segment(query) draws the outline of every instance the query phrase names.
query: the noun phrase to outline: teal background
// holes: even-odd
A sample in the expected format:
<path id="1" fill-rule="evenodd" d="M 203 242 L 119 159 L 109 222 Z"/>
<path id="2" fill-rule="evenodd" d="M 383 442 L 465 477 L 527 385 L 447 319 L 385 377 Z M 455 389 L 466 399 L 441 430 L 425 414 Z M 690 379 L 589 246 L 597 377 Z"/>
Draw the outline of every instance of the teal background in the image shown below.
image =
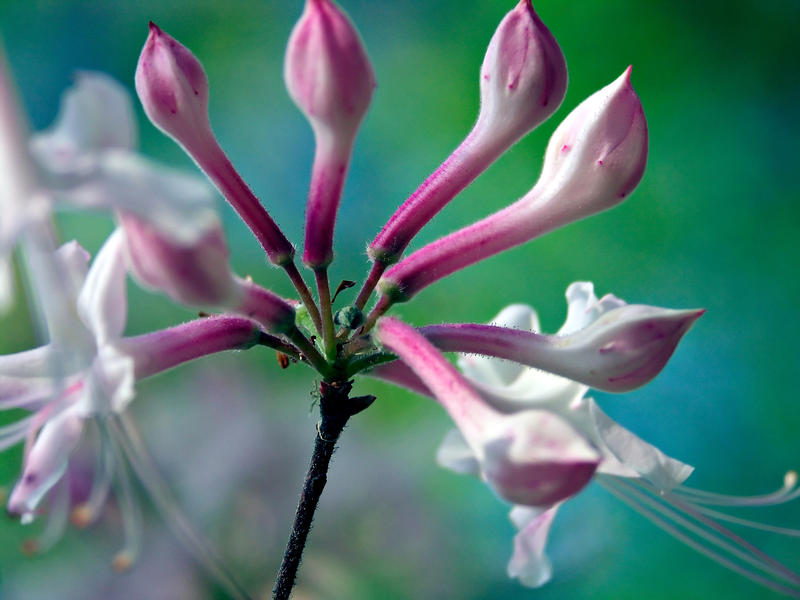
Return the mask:
<path id="1" fill-rule="evenodd" d="M 536 9 L 562 46 L 570 72 L 569 93 L 557 114 L 513 148 L 438 216 L 417 238 L 414 248 L 511 203 L 534 184 L 548 136 L 571 108 L 633 64 L 633 83 L 644 105 L 651 137 L 648 169 L 637 191 L 621 206 L 450 276 L 396 311 L 411 323 L 487 321 L 509 302 L 526 302 L 539 309 L 545 331 L 556 331 L 564 316 L 563 291 L 572 280 L 593 280 L 600 295 L 609 291 L 631 302 L 708 309 L 660 376 L 646 388 L 621 396 L 595 395 L 609 414 L 669 454 L 697 466 L 693 486 L 744 495 L 778 488 L 785 470 L 800 467 L 800 419 L 795 382 L 800 361 L 800 321 L 796 309 L 800 273 L 798 145 L 800 138 L 800 4 L 793 0 L 680 2 L 624 0 L 539 1 Z M 431 401 L 367 381 L 356 391 L 377 393 L 380 400 L 345 431 L 301 573 L 299 598 L 767 598 L 776 596 L 732 574 L 667 536 L 594 485 L 566 504 L 551 533 L 555 580 L 540 590 L 527 590 L 504 577 L 512 533 L 505 509 L 481 483 L 437 469 L 432 457 L 449 420 Z M 132 89 L 133 73 L 150 18 L 190 48 L 203 61 L 211 83 L 211 119 L 221 145 L 290 238 L 302 246 L 303 209 L 313 148 L 310 129 L 288 98 L 282 82 L 283 48 L 301 2 L 116 2 L 0 0 L 0 30 L 34 129 L 43 129 L 55 118 L 59 95 L 77 69 L 103 69 Z M 270 589 L 314 432 L 309 409 L 313 375 L 298 366 L 282 373 L 268 350 L 201 361 L 139 386 L 135 413 L 171 483 L 253 591 Z M 424 3 L 353 0 L 343 4 L 364 37 L 379 85 L 359 138 L 338 222 L 333 281 L 362 278 L 367 268 L 364 248 L 394 209 L 458 144 L 477 116 L 478 68 L 492 31 L 513 2 L 430 0 Z M 24 559 L 16 549 L 29 532 L 10 519 L 0 520 L 0 599 L 211 597 L 214 591 L 194 578 L 187 560 L 159 534 L 160 518 L 153 513 L 141 570 L 112 579 L 106 565 L 122 538 L 112 515 L 88 531 L 71 531 L 47 556 Z M 220 203 L 236 270 L 281 293 L 292 295 L 281 273 L 266 266 L 258 246 L 230 209 Z M 140 333 L 191 318 L 191 313 L 131 284 L 130 333 Z M 113 225 L 104 216 L 66 215 L 60 221 L 65 240 L 75 237 L 94 253 Z M 143 153 L 188 171 L 194 167 L 174 143 L 157 132 L 139 112 Z M 23 303 L 0 321 L 0 351 L 13 352 L 36 344 Z M 800 569 L 800 540 L 753 534 L 764 549 Z M 774 510 L 755 510 L 744 515 L 800 528 L 800 503 Z M 222 438 L 220 417 L 261 427 L 246 448 L 237 435 Z M 0 456 L 0 484 L 10 489 L 19 470 L 20 450 Z M 202 511 L 193 505 L 204 492 L 214 497 L 214 508 Z M 208 481 L 193 496 L 185 472 Z M 200 451 L 216 439 L 226 451 L 209 456 Z"/>

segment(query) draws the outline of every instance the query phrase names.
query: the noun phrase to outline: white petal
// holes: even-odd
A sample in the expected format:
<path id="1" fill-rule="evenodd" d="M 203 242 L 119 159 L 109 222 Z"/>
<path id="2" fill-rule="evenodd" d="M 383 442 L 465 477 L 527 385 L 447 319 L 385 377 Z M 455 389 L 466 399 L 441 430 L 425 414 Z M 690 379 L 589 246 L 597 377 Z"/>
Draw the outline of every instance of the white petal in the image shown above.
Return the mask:
<path id="1" fill-rule="evenodd" d="M 136 127 L 132 102 L 126 89 L 106 74 L 86 71 L 78 74 L 76 84 L 66 90 L 62 96 L 60 110 L 54 125 L 46 131 L 33 137 L 31 141 L 31 150 L 44 167 L 56 173 L 73 173 L 92 168 L 98 154 L 110 149 L 133 149 L 136 145 Z"/>
<path id="2" fill-rule="evenodd" d="M 106 345 L 101 347 L 97 358 L 94 363 L 91 373 L 87 380 L 87 388 L 89 405 L 92 412 L 102 414 L 112 412 L 121 413 L 134 397 L 135 364 L 133 359 L 110 345 Z"/>
<path id="3" fill-rule="evenodd" d="M 512 413 L 533 408 L 545 409 L 563 415 L 568 414 L 571 405 L 582 398 L 588 389 L 585 385 L 532 368 L 525 368 L 520 376 L 510 385 L 503 387 L 476 383 L 472 384 L 493 408 L 505 413 Z"/>
<path id="4" fill-rule="evenodd" d="M 42 346 L 29 350 L 7 355 L 0 355 L 0 375 L 20 377 L 48 377 L 52 372 L 52 362 L 53 358 L 51 346 Z"/>
<path id="5" fill-rule="evenodd" d="M 598 300 L 594 292 L 594 285 L 590 282 L 574 282 L 567 288 L 566 295 L 568 306 L 568 313 L 564 324 L 558 332 L 558 335 L 567 335 L 582 329 L 594 321 L 601 315 L 615 308 L 625 305 L 625 302 L 610 294 L 605 295 L 602 299 Z"/>
<path id="6" fill-rule="evenodd" d="M 557 505 L 547 510 L 543 511 L 527 507 L 515 506 L 509 516 L 519 531 L 514 538 L 514 551 L 507 567 L 509 577 L 518 578 L 521 584 L 530 587 L 539 587 L 545 584 L 551 577 L 552 569 L 550 560 L 545 553 L 545 549 L 551 525 L 559 505 Z"/>
<path id="7" fill-rule="evenodd" d="M 0 316 L 8 311 L 12 306 L 14 298 L 14 277 L 10 257 L 2 252 L 0 248 Z"/>
<path id="8" fill-rule="evenodd" d="M 95 258 L 77 301 L 78 312 L 82 321 L 93 334 L 99 346 L 119 338 L 123 333 L 127 317 L 126 272 L 123 250 L 124 237 L 121 230 L 115 230 L 108 239 Z"/>
<path id="9" fill-rule="evenodd" d="M 516 379 L 527 367 L 505 360 L 474 355 L 460 355 L 458 365 L 463 374 L 474 381 L 499 386 L 507 385 Z M 535 310 L 526 304 L 513 304 L 506 307 L 489 322 L 494 325 L 528 331 L 539 331 L 540 326 L 538 316 Z"/>
<path id="10" fill-rule="evenodd" d="M 461 474 L 480 476 L 480 465 L 473 452 L 460 432 L 456 429 L 451 429 L 445 436 L 437 451 L 436 456 L 437 463 L 441 466 Z"/>
<path id="11" fill-rule="evenodd" d="M 8 508 L 12 512 L 24 515 L 32 512 L 49 489 L 56 483 L 66 470 L 69 456 L 79 441 L 83 427 L 83 422 L 73 410 L 63 412 L 45 424 L 27 456 L 21 478 L 14 488 L 9 499 Z"/>
<path id="12" fill-rule="evenodd" d="M 178 243 L 189 245 L 199 240 L 211 229 L 218 226 L 219 220 L 214 209 L 214 194 L 209 185 L 201 178 L 172 169 L 166 169 L 131 152 L 109 151 L 103 154 L 96 173 L 79 185 L 64 192 L 62 200 L 82 208 L 118 209 L 133 213 L 155 226 L 166 236 Z"/>
<path id="13" fill-rule="evenodd" d="M 613 463 L 602 463 L 599 469 L 605 473 L 631 477 L 625 471 L 631 469 L 661 490 L 668 491 L 685 481 L 693 471 L 693 467 L 667 456 L 654 446 L 644 441 L 608 417 L 592 399 L 587 399 L 594 425 L 601 441 L 625 469 L 621 473 Z"/>

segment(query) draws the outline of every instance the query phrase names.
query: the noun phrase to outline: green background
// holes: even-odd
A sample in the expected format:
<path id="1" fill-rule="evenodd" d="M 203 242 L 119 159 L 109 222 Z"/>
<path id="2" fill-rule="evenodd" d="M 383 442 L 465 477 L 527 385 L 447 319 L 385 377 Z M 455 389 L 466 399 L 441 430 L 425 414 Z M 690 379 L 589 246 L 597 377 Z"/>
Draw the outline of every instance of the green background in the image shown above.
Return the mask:
<path id="1" fill-rule="evenodd" d="M 509 302 L 526 302 L 539 309 L 545 331 L 556 331 L 564 316 L 563 291 L 572 280 L 593 280 L 600 295 L 609 291 L 631 302 L 708 309 L 662 374 L 646 388 L 621 396 L 595 395 L 609 414 L 667 453 L 697 466 L 693 486 L 744 495 L 776 489 L 786 469 L 800 467 L 800 419 L 795 382 L 800 361 L 800 321 L 796 309 L 800 282 L 798 143 L 800 139 L 800 4 L 794 0 L 739 1 L 541 0 L 535 7 L 562 46 L 571 75 L 566 100 L 554 117 L 519 143 L 446 208 L 416 239 L 414 248 L 511 203 L 535 182 L 546 142 L 556 125 L 578 102 L 634 64 L 633 82 L 644 106 L 650 133 L 650 155 L 644 180 L 625 204 L 453 275 L 425 291 L 397 312 L 412 323 L 487 321 Z M 481 483 L 437 469 L 432 458 L 449 420 L 433 402 L 368 381 L 356 389 L 380 398 L 345 431 L 301 573 L 299 598 L 576 598 L 777 597 L 690 551 L 593 485 L 567 504 L 553 527 L 550 547 L 555 579 L 541 590 L 527 590 L 504 577 L 512 532 L 503 507 Z M 107 71 L 131 89 L 136 61 L 150 18 L 190 48 L 205 65 L 211 84 L 211 120 L 222 146 L 289 237 L 302 246 L 303 209 L 313 147 L 310 129 L 288 98 L 281 79 L 284 44 L 301 9 L 301 2 L 102 2 L 0 1 L 0 30 L 34 129 L 44 129 L 56 115 L 59 95 L 79 68 Z M 282 373 L 268 350 L 202 361 L 141 385 L 134 413 L 175 490 L 252 590 L 267 592 L 277 566 L 314 431 L 310 409 L 313 375 L 298 365 Z M 382 1 L 351 0 L 343 4 L 364 37 L 379 82 L 372 107 L 362 127 L 340 213 L 332 280 L 360 279 L 367 269 L 364 248 L 394 209 L 458 144 L 477 116 L 478 69 L 491 33 L 513 2 L 468 0 Z M 101 523 L 88 531 L 70 531 L 48 555 L 26 559 L 16 549 L 29 532 L 10 519 L 0 521 L 0 599 L 59 598 L 191 598 L 212 595 L 151 513 L 141 567 L 114 579 L 106 564 L 122 540 L 112 507 Z M 292 294 L 281 273 L 266 266 L 256 242 L 220 201 L 235 268 L 280 293 Z M 191 318 L 191 313 L 131 284 L 130 333 L 140 333 Z M 65 215 L 61 220 L 64 239 L 77 238 L 94 253 L 113 225 L 102 215 Z M 190 171 L 194 167 L 175 144 L 155 131 L 138 108 L 143 153 Z M 0 321 L 0 351 L 11 352 L 36 344 L 23 305 Z M 752 538 L 795 568 L 800 568 L 800 540 L 756 535 Z M 753 511 L 744 515 L 800 528 L 800 503 L 776 510 Z M 20 450 L 0 456 L 0 484 L 11 488 L 19 468 Z"/>

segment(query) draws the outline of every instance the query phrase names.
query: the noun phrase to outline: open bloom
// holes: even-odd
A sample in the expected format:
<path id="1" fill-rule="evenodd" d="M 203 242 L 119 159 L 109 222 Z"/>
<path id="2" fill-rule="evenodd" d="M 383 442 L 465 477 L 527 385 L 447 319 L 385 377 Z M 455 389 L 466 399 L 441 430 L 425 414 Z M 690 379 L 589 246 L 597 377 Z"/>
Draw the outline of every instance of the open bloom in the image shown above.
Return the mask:
<path id="1" fill-rule="evenodd" d="M 800 532 L 744 519 L 716 510 L 710 506 L 764 506 L 788 502 L 800 496 L 796 475 L 789 472 L 782 488 L 775 493 L 752 497 L 736 497 L 705 492 L 682 485 L 693 471 L 692 467 L 668 456 L 608 417 L 593 399 L 585 396 L 589 386 L 547 372 L 491 357 L 467 354 L 460 356 L 457 364 L 481 404 L 509 417 L 534 411 L 548 413 L 563 420 L 597 452 L 598 461 L 593 477 L 605 488 L 667 532 L 723 565 L 772 589 L 791 595 L 797 595 L 800 576 L 720 524 L 722 520 L 783 535 L 797 536 Z M 553 570 L 545 549 L 551 525 L 565 497 L 547 506 L 515 502 L 509 515 L 518 532 L 514 539 L 512 556 L 508 564 L 508 574 L 527 586 L 538 587 L 550 579 Z M 597 300 L 590 283 L 576 283 L 568 288 L 568 314 L 559 336 L 579 335 L 620 308 L 621 300 L 609 295 Z M 486 478 L 481 455 L 459 427 L 446 435 L 437 453 L 438 463 L 456 472 Z M 440 398 L 442 392 L 429 377 L 423 377 L 419 369 L 405 370 L 392 363 L 375 369 L 376 375 L 424 394 Z M 494 327 L 522 332 L 539 330 L 537 312 L 524 305 L 511 305 L 491 320 Z"/>

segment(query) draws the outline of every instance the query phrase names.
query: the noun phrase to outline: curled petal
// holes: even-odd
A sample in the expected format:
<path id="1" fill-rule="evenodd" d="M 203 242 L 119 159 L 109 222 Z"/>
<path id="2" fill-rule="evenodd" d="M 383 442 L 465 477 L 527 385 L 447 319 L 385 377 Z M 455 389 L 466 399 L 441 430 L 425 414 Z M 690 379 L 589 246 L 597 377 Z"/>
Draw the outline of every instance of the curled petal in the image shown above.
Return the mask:
<path id="1" fill-rule="evenodd" d="M 558 505 L 543 511 L 527 507 L 515 506 L 509 515 L 512 522 L 518 531 L 513 540 L 513 554 L 508 564 L 507 569 L 509 577 L 518 579 L 522 585 L 535 588 L 543 585 L 551 579 L 552 569 L 551 562 L 545 553 L 545 549 L 551 526 L 558 509 Z"/>
<path id="2" fill-rule="evenodd" d="M 31 515 L 43 497 L 65 472 L 70 454 L 80 440 L 84 422 L 75 412 L 67 410 L 63 412 L 45 424 L 26 458 L 22 476 L 10 495 L 8 506 L 10 512 L 24 516 Z"/>
<path id="3" fill-rule="evenodd" d="M 121 230 L 115 230 L 100 250 L 91 267 L 77 301 L 78 311 L 83 322 L 94 335 L 98 345 L 103 345 L 122 336 L 127 317 L 127 300 L 125 286 L 126 272 L 123 251 L 124 236 Z"/>

